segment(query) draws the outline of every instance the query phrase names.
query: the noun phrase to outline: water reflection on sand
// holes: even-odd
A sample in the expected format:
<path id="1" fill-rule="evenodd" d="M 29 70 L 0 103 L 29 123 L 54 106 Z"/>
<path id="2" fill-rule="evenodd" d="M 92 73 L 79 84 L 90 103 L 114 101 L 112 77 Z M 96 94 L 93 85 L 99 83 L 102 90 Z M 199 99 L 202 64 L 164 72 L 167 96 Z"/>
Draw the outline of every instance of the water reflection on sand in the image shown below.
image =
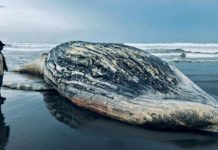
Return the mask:
<path id="1" fill-rule="evenodd" d="M 210 133 L 185 132 L 170 132 L 150 130 L 139 127 L 136 127 L 119 122 L 106 118 L 100 116 L 96 114 L 79 108 L 75 106 L 70 102 L 53 91 L 54 92 L 46 92 L 42 93 L 47 107 L 52 115 L 59 121 L 86 134 L 90 134 L 107 137 L 114 138 L 121 138 L 125 143 L 125 139 L 136 139 L 140 138 L 146 141 L 152 141 L 159 142 L 165 145 L 171 145 L 178 149 L 203 149 L 212 148 L 218 146 L 218 134 Z"/>
<path id="2" fill-rule="evenodd" d="M 4 150 L 8 142 L 10 129 L 9 126 L 6 125 L 4 121 L 4 115 L 2 113 L 1 106 L 3 103 L 0 99 L 0 150 Z"/>

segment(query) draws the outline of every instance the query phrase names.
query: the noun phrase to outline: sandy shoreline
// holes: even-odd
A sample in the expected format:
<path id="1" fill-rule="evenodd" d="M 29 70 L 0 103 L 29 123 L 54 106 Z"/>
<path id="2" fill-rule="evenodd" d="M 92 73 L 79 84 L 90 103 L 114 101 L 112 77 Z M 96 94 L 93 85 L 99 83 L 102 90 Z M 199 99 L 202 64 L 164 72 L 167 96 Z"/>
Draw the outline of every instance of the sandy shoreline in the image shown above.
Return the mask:
<path id="1" fill-rule="evenodd" d="M 211 136 L 192 133 L 188 133 L 166 132 L 149 130 L 129 125 L 109 119 L 97 116 L 73 106 L 66 109 L 65 107 L 61 108 L 56 106 L 66 106 L 71 104 L 52 93 L 47 93 L 16 91 L 7 89 L 3 92 L 8 99 L 2 107 L 2 112 L 5 118 L 4 121 L 10 128 L 8 140 L 5 148 L 9 150 L 20 149 L 26 150 L 29 149 L 73 149 L 98 149 L 96 148 L 105 149 L 141 149 L 145 148 L 154 149 L 191 149 L 195 148 L 202 149 L 216 149 L 218 145 L 218 137 Z M 55 100 L 56 97 L 60 100 Z"/>
<path id="2" fill-rule="evenodd" d="M 1 145 L 7 150 L 15 150 L 19 149 L 26 150 L 36 150 L 40 149 L 57 150 L 61 149 L 88 150 L 86 149 L 93 150 L 99 149 L 103 150 L 130 149 L 155 149 L 159 150 L 166 149 L 170 149 L 174 150 L 181 149 L 196 149 L 205 150 L 209 149 L 214 150 L 218 148 L 218 137 L 191 133 L 182 133 L 153 131 L 132 126 L 127 124 L 96 116 L 76 108 L 53 93 L 45 93 L 7 89 L 3 88 L 2 94 L 7 97 L 7 101 L 0 107 L 5 119 L 2 120 L 3 128 L 8 125 L 10 129 L 8 137 L 3 135 L 0 140 L 6 143 Z M 218 76 L 217 63 L 177 63 L 176 65 L 181 71 L 187 75 L 202 88 L 210 94 L 217 96 L 218 90 Z M 35 52 L 7 51 L 4 52 L 10 69 L 11 70 L 15 69 L 18 66 L 36 58 L 40 56 L 41 51 Z M 4 82 L 15 81 L 17 82 L 30 83 L 34 80 L 39 80 L 29 76 L 20 75 L 9 72 L 5 76 Z"/>
<path id="3" fill-rule="evenodd" d="M 218 145 L 218 137 L 214 136 L 191 133 L 181 133 L 173 132 L 153 131 L 136 127 L 101 117 L 77 108 L 53 92 L 44 92 L 44 93 L 28 91 L 14 90 L 3 88 L 2 94 L 7 97 L 7 101 L 1 106 L 4 117 L 3 124 L 4 122 L 10 127 L 9 136 L 4 138 L 6 142 L 5 146 L 7 150 L 21 149 L 23 150 L 36 149 L 53 149 L 51 150 L 60 149 L 109 149 L 142 149 L 146 148 L 153 149 L 199 149 L 217 149 Z M 218 83 L 213 80 L 209 81 L 204 78 L 199 81 L 198 77 L 196 77 L 196 83 L 210 94 L 217 96 L 218 90 Z M 6 76 L 6 81 L 14 78 L 18 79 L 16 75 L 8 74 L 8 79 Z M 189 66 L 183 64 L 184 66 L 179 66 L 181 70 L 186 71 Z M 20 77 L 20 81 L 26 81 L 26 78 Z M 193 68 L 192 73 L 196 70 Z M 189 76 L 195 80 L 193 76 Z"/>

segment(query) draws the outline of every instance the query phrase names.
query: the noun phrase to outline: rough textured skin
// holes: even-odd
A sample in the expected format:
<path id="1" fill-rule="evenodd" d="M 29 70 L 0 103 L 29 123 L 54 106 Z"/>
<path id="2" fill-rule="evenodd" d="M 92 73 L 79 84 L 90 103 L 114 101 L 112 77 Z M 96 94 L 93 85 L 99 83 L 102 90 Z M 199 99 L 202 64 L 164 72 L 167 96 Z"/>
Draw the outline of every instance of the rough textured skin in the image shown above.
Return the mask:
<path id="1" fill-rule="evenodd" d="M 210 96 L 191 81 L 184 75 L 174 67 L 170 65 L 166 62 L 139 49 L 133 47 L 125 46 L 121 44 L 103 43 L 91 43 L 78 41 L 65 43 L 58 46 L 51 50 L 45 60 L 43 72 L 45 81 L 51 85 L 62 95 L 70 100 L 78 106 L 83 107 L 106 116 L 133 124 L 142 125 L 146 127 L 182 129 L 185 128 L 204 128 L 209 125 L 213 125 L 218 123 L 218 111 L 215 105 L 217 104 L 216 100 Z"/>

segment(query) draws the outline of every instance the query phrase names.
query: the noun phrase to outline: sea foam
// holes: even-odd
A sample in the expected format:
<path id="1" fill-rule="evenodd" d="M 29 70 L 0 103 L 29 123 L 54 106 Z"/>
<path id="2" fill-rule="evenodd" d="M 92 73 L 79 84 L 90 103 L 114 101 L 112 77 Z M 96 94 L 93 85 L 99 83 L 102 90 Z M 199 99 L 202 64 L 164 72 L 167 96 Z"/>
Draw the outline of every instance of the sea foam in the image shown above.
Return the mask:
<path id="1" fill-rule="evenodd" d="M 186 62 L 218 62 L 218 44 L 216 43 L 169 43 L 147 43 L 149 44 L 141 43 L 124 43 L 127 45 L 136 47 L 140 49 L 142 49 L 165 60 L 167 61 Z"/>

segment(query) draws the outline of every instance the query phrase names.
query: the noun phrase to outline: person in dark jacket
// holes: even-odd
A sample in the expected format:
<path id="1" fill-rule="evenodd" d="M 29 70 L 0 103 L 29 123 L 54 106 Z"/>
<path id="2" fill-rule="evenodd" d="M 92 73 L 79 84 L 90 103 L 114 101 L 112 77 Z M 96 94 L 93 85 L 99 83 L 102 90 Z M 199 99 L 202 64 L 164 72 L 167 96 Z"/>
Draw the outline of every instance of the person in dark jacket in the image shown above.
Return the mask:
<path id="1" fill-rule="evenodd" d="M 1 40 L 0 42 L 0 100 L 2 101 L 3 99 L 3 102 L 6 98 L 1 96 L 1 88 L 3 80 L 4 71 L 8 71 L 8 70 L 5 59 L 4 54 L 3 56 L 2 51 L 5 45 Z"/>

